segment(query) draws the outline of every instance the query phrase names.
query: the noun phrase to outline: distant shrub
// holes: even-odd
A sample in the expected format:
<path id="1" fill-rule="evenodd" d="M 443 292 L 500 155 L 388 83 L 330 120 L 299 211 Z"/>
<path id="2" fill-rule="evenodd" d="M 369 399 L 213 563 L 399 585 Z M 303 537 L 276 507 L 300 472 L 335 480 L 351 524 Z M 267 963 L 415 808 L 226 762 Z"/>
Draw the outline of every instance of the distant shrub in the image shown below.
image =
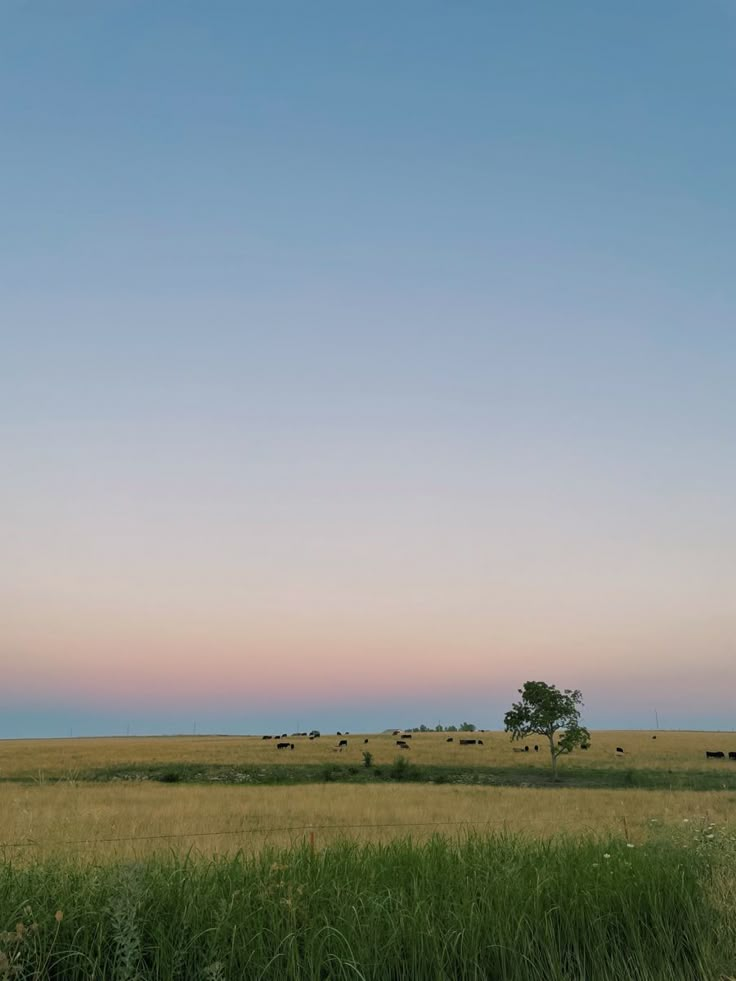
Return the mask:
<path id="1" fill-rule="evenodd" d="M 158 782 L 169 783 L 173 783 L 180 782 L 181 778 L 181 774 L 176 771 L 165 771 L 157 776 Z"/>
<path id="2" fill-rule="evenodd" d="M 363 766 L 366 768 L 371 768 L 373 765 L 373 754 L 369 751 L 363 751 L 362 755 L 363 759 Z"/>
<path id="3" fill-rule="evenodd" d="M 398 756 L 393 763 L 390 772 L 390 779 L 400 781 L 410 779 L 412 774 L 412 767 L 408 759 L 403 756 Z"/>

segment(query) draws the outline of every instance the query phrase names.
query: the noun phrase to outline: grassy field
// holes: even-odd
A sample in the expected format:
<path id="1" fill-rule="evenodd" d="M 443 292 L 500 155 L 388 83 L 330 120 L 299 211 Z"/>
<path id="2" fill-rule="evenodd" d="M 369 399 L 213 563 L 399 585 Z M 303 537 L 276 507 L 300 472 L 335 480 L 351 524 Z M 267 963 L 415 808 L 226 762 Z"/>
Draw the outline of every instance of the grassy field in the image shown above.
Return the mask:
<path id="1" fill-rule="evenodd" d="M 339 736 L 326 735 L 312 741 L 304 737 L 288 737 L 295 750 L 277 750 L 275 741 L 258 737 L 196 736 L 0 741 L 0 779 L 17 778 L 76 777 L 96 768 L 132 765 L 189 763 L 237 766 L 349 763 L 361 764 L 363 750 L 369 750 L 378 764 L 390 764 L 398 752 L 394 735 L 347 735 L 348 747 L 338 751 Z M 595 731 L 589 751 L 577 751 L 561 761 L 561 769 L 591 768 L 687 770 L 729 774 L 736 773 L 736 760 L 705 760 L 705 750 L 736 751 L 736 732 L 714 733 L 695 732 Z M 414 763 L 443 766 L 508 766 L 533 768 L 547 765 L 548 759 L 542 740 L 528 740 L 529 752 L 523 752 L 524 743 L 512 745 L 508 736 L 497 731 L 474 734 L 452 734 L 455 741 L 449 744 L 445 733 L 414 733 L 408 755 Z M 459 738 L 476 735 L 484 741 L 482 746 L 459 746 Z M 537 754 L 532 750 L 535 742 L 541 747 Z M 618 746 L 624 748 L 624 755 L 615 753 Z"/>
<path id="2" fill-rule="evenodd" d="M 315 853 L 308 847 L 207 861 L 166 857 L 100 866 L 50 862 L 25 866 L 0 865 L 0 905 L 5 929 L 0 935 L 0 976 L 76 981 L 88 978 L 235 981 L 243 979 L 360 979 L 380 981 L 482 981 L 714 981 L 734 966 L 733 926 L 727 915 L 733 896 L 723 889 L 717 853 L 706 840 L 687 850 L 672 840 L 629 849 L 623 840 L 533 841 L 504 836 L 467 839 L 454 844 L 440 837 L 422 845 L 405 840 L 386 845 L 340 843 Z"/>
<path id="3" fill-rule="evenodd" d="M 29 847 L 5 849 L 4 856 L 18 862 L 63 855 L 97 861 L 138 858 L 172 850 L 208 855 L 257 850 L 270 845 L 284 846 L 304 841 L 312 831 L 319 847 L 345 837 L 366 841 L 383 842 L 409 834 L 419 842 L 439 833 L 453 837 L 464 836 L 468 830 L 519 833 L 532 838 L 550 838 L 557 835 L 619 835 L 638 845 L 660 836 L 662 830 L 675 828 L 683 839 L 698 840 L 705 830 L 719 840 L 736 832 L 736 794 L 728 793 L 501 788 L 412 785 L 373 785 L 345 788 L 336 783 L 296 787 L 221 787 L 125 783 L 32 786 L 8 784 L 0 787 L 0 842 L 24 843 Z M 66 847 L 64 841 L 79 842 Z"/>
<path id="4" fill-rule="evenodd" d="M 482 732 L 483 746 L 461 747 L 441 734 L 415 734 L 403 755 L 392 736 L 348 736 L 348 750 L 337 751 L 337 737 L 293 738 L 294 752 L 255 737 L 192 737 L 0 742 L 0 979 L 27 978 L 73 981 L 89 978 L 237 981 L 241 979 L 478 979 L 560 981 L 709 981 L 736 976 L 736 761 L 704 761 L 705 749 L 736 750 L 734 733 L 596 732 L 590 749 L 563 760 L 564 785 L 551 786 L 544 753 L 515 753 L 506 735 Z M 376 767 L 362 767 L 363 751 L 373 753 Z M 396 767 L 397 757 L 412 761 L 409 773 Z"/>

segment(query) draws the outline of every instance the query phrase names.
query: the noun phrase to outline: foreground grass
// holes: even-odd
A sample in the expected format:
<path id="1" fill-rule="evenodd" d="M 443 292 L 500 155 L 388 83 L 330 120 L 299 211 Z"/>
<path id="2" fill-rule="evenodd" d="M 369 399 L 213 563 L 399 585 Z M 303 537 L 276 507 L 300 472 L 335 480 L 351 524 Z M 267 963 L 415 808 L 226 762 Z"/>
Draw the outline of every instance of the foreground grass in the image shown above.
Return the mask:
<path id="1" fill-rule="evenodd" d="M 308 846 L 211 860 L 167 857 L 101 866 L 54 862 L 0 866 L 0 952 L 0 977 L 67 979 L 293 979 L 488 979 L 501 981 L 583 979 L 587 981 L 692 981 L 715 978 L 733 966 L 731 942 L 715 900 L 713 852 L 665 840 L 632 849 L 624 841 L 568 840 L 544 842 L 499 836 L 452 842 L 437 837 L 420 846 L 405 840 L 382 845 L 342 842 L 313 853 Z"/>

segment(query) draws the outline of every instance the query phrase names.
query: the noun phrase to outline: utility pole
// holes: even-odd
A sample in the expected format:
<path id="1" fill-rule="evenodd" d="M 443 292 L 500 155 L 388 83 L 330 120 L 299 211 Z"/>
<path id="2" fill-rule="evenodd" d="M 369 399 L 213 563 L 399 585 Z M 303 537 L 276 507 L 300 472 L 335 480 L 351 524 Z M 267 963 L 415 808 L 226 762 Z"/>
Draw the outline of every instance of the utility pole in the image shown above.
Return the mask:
<path id="1" fill-rule="evenodd" d="M 659 723 L 657 710 L 655 708 L 655 715 L 656 729 L 659 730 Z"/>

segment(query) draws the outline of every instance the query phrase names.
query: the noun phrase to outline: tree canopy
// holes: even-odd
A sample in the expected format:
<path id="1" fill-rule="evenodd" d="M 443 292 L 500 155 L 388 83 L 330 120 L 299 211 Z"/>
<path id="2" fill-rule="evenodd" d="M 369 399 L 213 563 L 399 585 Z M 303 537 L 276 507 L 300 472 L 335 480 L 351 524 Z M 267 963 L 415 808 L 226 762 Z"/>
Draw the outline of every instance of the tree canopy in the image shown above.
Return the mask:
<path id="1" fill-rule="evenodd" d="M 574 748 L 588 742 L 590 738 L 589 730 L 580 724 L 580 708 L 583 704 L 581 691 L 566 689 L 562 692 L 556 687 L 540 681 L 527 681 L 519 691 L 522 697 L 504 716 L 505 731 L 510 733 L 512 741 L 537 735 L 547 738 L 549 742 L 553 773 L 557 780 L 557 761 L 559 756 L 570 753 Z"/>

